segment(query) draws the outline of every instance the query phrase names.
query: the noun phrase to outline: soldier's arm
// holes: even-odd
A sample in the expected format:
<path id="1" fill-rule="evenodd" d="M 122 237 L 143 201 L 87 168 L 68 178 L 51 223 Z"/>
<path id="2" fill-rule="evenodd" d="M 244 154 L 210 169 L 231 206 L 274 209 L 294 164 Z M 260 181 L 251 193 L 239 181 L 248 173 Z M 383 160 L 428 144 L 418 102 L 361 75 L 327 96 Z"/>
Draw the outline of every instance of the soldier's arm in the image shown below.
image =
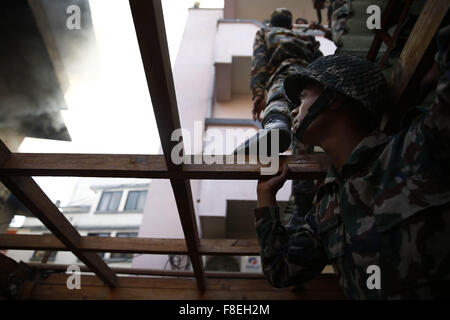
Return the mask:
<path id="1" fill-rule="evenodd" d="M 328 29 L 314 21 L 315 22 L 310 23 L 309 28 L 309 29 L 314 30 L 319 30 L 323 32 L 324 32 L 324 37 L 331 41 L 333 41 L 332 36 L 332 32 Z"/>
<path id="2" fill-rule="evenodd" d="M 251 62 L 251 66 L 250 87 L 253 97 L 253 98 L 258 97 L 264 99 L 265 95 L 265 87 L 268 75 L 267 74 L 267 64 L 266 47 L 264 37 L 264 30 L 260 29 L 256 34 L 253 46 L 253 54 Z"/>
<path id="3" fill-rule="evenodd" d="M 282 225 L 280 221 L 279 211 L 279 207 L 275 206 L 263 207 L 255 209 L 256 229 L 258 239 L 260 247 L 261 258 L 264 274 L 271 284 L 276 287 L 285 287 L 301 283 L 317 276 L 329 262 L 324 248 L 320 240 L 317 235 L 317 228 L 315 216 L 315 207 L 313 207 L 305 217 L 303 222 L 289 228 Z"/>
<path id="4" fill-rule="evenodd" d="M 280 220 L 279 208 L 276 203 L 276 195 L 286 181 L 288 170 L 287 164 L 283 163 L 280 173 L 268 179 L 258 181 L 257 191 L 258 197 L 258 207 L 255 211 L 256 231 L 259 243 L 262 263 L 264 274 L 274 287 L 284 287 L 300 283 L 312 278 L 321 272 L 328 261 L 327 255 L 318 235 L 314 206 L 304 217 L 296 216 L 295 223 L 290 223 L 284 227 Z"/>

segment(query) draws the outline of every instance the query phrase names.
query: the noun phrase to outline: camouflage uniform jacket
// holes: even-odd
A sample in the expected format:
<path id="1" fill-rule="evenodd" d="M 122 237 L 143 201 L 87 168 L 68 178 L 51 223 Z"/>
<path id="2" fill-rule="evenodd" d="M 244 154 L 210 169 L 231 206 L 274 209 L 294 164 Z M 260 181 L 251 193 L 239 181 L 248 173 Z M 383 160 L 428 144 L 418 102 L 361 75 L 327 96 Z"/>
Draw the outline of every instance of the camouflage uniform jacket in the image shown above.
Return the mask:
<path id="1" fill-rule="evenodd" d="M 292 64 L 297 63 L 305 66 L 322 54 L 319 49 L 320 43 L 312 36 L 308 36 L 292 30 L 280 27 L 262 27 L 256 34 L 253 46 L 253 54 L 251 64 L 250 86 L 253 97 L 265 97 L 265 91 L 269 89 L 271 81 L 274 75 L 282 71 L 288 66 Z"/>
<path id="2" fill-rule="evenodd" d="M 282 225 L 278 207 L 264 207 L 255 209 L 256 229 L 259 242 L 264 273 L 270 282 L 278 288 L 300 283 L 312 278 L 321 272 L 325 265 L 332 264 L 345 296 L 352 299 L 419 298 L 442 297 L 444 291 L 447 296 L 450 279 L 450 76 L 450 70 L 447 56 L 437 59 L 442 76 L 438 84 L 436 101 L 426 114 L 419 117 L 408 127 L 393 136 L 387 136 L 377 131 L 362 140 L 350 155 L 340 171 L 331 166 L 323 185 L 318 189 L 312 209 L 305 216 L 293 215 L 287 225 Z M 372 265 L 379 266 L 381 274 L 381 289 L 369 289 L 367 285 L 373 271 L 368 272 L 367 268 Z"/>

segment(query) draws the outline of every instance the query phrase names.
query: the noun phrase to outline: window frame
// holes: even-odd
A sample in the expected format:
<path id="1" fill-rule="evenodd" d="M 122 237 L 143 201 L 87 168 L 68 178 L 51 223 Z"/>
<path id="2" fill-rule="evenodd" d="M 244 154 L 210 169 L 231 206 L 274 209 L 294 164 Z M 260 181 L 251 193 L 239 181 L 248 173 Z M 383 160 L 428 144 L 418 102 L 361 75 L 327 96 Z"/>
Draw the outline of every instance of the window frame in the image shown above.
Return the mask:
<path id="1" fill-rule="evenodd" d="M 103 191 L 102 192 L 97 204 L 95 213 L 101 213 L 99 214 L 108 213 L 116 213 L 120 212 L 120 207 L 123 195 L 123 190 L 118 190 L 112 191 L 110 190 L 106 191 L 107 190 Z M 100 207 L 102 203 L 103 197 L 108 193 L 112 194 L 116 193 L 120 193 L 118 204 L 117 203 L 117 208 L 113 210 L 100 210 Z M 108 203 L 108 207 L 110 205 L 111 199 L 110 199 Z"/>
<path id="2" fill-rule="evenodd" d="M 148 192 L 148 190 L 129 190 L 127 194 L 127 195 L 124 206 L 123 211 L 124 212 L 139 213 L 144 211 L 145 207 L 146 199 Z M 127 209 L 127 206 L 129 202 L 129 198 L 131 193 L 135 193 L 144 194 L 144 200 L 142 209 L 139 208 Z M 136 206 L 139 202 L 139 200 L 141 196 L 140 194 L 136 202 Z"/>

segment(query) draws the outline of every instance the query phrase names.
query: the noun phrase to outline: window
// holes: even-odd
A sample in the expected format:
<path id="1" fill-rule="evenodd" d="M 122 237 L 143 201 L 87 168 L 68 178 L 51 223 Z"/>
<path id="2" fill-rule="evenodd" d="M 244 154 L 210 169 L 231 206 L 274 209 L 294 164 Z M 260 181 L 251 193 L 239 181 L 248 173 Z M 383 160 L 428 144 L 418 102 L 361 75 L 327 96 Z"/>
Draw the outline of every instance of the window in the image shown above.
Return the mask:
<path id="1" fill-rule="evenodd" d="M 30 260 L 35 261 L 42 261 L 47 252 L 49 253 L 48 260 L 46 261 L 55 261 L 57 251 L 45 251 L 38 250 L 34 252 L 33 255 Z"/>
<path id="2" fill-rule="evenodd" d="M 99 212 L 113 212 L 118 210 L 118 209 L 122 194 L 122 191 L 117 191 L 113 192 L 103 192 L 97 208 L 98 213 Z"/>
<path id="3" fill-rule="evenodd" d="M 110 258 L 116 260 L 116 259 L 125 262 L 131 261 L 133 254 L 131 253 L 111 253 Z M 134 232 L 132 233 L 118 233 L 117 232 L 116 237 L 121 238 L 133 238 L 137 237 L 138 233 Z"/>
<path id="4" fill-rule="evenodd" d="M 90 236 L 105 237 L 109 237 L 110 235 L 110 233 L 89 233 L 86 235 Z M 100 258 L 103 258 L 105 254 L 105 252 L 99 252 L 97 253 Z"/>
<path id="5" fill-rule="evenodd" d="M 143 211 L 146 197 L 147 193 L 147 191 L 129 191 L 125 207 L 125 211 Z"/>

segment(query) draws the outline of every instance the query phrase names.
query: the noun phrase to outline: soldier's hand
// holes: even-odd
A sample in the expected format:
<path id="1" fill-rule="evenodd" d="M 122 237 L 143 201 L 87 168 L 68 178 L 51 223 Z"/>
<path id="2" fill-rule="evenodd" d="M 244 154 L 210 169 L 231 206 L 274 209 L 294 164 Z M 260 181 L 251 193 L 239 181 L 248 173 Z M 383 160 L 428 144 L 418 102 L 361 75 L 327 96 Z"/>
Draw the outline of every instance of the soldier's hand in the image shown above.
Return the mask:
<path id="1" fill-rule="evenodd" d="M 309 29 L 314 30 L 318 28 L 318 23 L 316 21 L 312 21 L 309 25 Z"/>
<path id="2" fill-rule="evenodd" d="M 258 207 L 272 206 L 276 206 L 276 195 L 278 191 L 282 188 L 287 178 L 288 168 L 287 163 L 283 162 L 280 172 L 275 176 L 265 179 L 260 179 L 258 182 L 257 187 Z"/>
<path id="3" fill-rule="evenodd" d="M 253 116 L 253 120 L 257 121 L 261 121 L 261 113 L 265 108 L 265 99 L 261 97 L 254 97 L 252 101 L 253 107 L 252 112 Z"/>

